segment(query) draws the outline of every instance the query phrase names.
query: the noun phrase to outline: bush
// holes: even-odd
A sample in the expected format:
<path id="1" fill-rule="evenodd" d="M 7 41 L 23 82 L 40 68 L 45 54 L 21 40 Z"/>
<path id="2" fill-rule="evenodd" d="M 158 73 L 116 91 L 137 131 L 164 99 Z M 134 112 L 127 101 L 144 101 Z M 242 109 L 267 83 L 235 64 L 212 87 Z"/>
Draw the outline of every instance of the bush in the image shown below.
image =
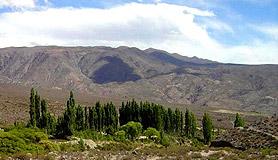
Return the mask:
<path id="1" fill-rule="evenodd" d="M 166 147 L 168 147 L 170 145 L 170 141 L 169 137 L 162 132 L 160 132 L 160 144 Z"/>
<path id="2" fill-rule="evenodd" d="M 141 123 L 137 122 L 129 121 L 131 122 L 129 122 L 126 124 L 122 126 L 121 126 L 120 130 L 124 130 L 126 133 L 127 138 L 133 140 L 141 134 L 142 130 L 142 128 L 143 128 Z"/>
<path id="3" fill-rule="evenodd" d="M 39 144 L 40 141 L 49 139 L 48 138 L 48 136 L 44 133 L 39 131 L 39 130 L 27 128 L 12 128 L 6 132 L 2 131 L 0 131 L 0 153 L 5 154 L 10 154 L 22 152 L 28 152 L 32 153 L 36 152 L 40 152 L 44 150 L 44 147 L 40 145 Z"/>
<path id="4" fill-rule="evenodd" d="M 134 143 L 131 143 L 127 141 L 127 142 L 124 143 L 120 142 L 107 143 L 102 145 L 97 146 L 97 150 L 98 149 L 105 151 L 129 151 L 133 150 L 138 146 Z"/>
<path id="5" fill-rule="evenodd" d="M 48 135 L 43 132 L 42 131 L 29 128 L 24 128 L 20 129 L 13 129 L 8 132 L 18 137 L 23 139 L 25 142 L 30 143 L 37 143 L 41 141 L 42 140 L 46 140 L 48 139 Z"/>
<path id="6" fill-rule="evenodd" d="M 48 152 L 55 151 L 60 151 L 60 146 L 59 145 L 48 140 L 44 140 L 39 143 L 42 147 L 43 145 L 44 150 Z"/>
<path id="7" fill-rule="evenodd" d="M 120 142 L 124 142 L 126 139 L 126 132 L 123 130 L 116 132 L 114 136 L 114 140 Z"/>
<path id="8" fill-rule="evenodd" d="M 155 128 L 150 127 L 148 128 L 144 131 L 144 135 L 148 137 L 148 138 L 152 140 L 159 141 L 160 139 L 160 132 L 155 129 Z"/>
<path id="9" fill-rule="evenodd" d="M 60 145 L 61 151 L 70 152 L 76 152 L 80 151 L 80 145 L 78 144 L 65 143 L 61 143 Z"/>
<path id="10" fill-rule="evenodd" d="M 0 131 L 0 152 L 3 153 L 11 153 L 20 152 L 24 150 L 25 150 L 26 144 L 24 140 L 16 136 L 11 134 L 11 133 Z"/>
<path id="11" fill-rule="evenodd" d="M 83 139 L 81 137 L 78 143 L 81 151 L 85 151 L 86 149 L 86 147 Z"/>

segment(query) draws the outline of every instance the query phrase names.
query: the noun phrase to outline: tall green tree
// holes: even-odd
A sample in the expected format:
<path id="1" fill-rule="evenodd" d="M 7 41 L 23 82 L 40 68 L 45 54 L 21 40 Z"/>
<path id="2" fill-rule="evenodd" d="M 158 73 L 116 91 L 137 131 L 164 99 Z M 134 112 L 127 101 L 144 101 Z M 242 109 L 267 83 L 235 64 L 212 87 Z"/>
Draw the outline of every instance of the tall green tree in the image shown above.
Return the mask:
<path id="1" fill-rule="evenodd" d="M 85 107 L 84 109 L 85 113 L 84 111 L 85 117 L 85 121 L 84 125 L 85 129 L 88 129 L 89 127 L 89 116 L 88 107 Z"/>
<path id="2" fill-rule="evenodd" d="M 179 109 L 175 109 L 175 112 L 174 117 L 175 115 L 174 120 L 175 132 L 178 133 L 180 133 L 181 119 L 180 115 L 181 116 Z"/>
<path id="3" fill-rule="evenodd" d="M 35 102 L 35 91 L 33 87 L 31 90 L 30 96 L 30 100 L 29 107 L 30 108 L 29 112 L 30 118 L 30 123 L 29 121 L 30 126 L 35 127 L 36 127 L 36 117 Z"/>
<path id="4" fill-rule="evenodd" d="M 190 132 L 191 118 L 190 113 L 188 109 L 186 109 L 185 116 L 185 126 L 184 133 L 185 131 L 185 136 L 188 137 L 190 136 Z"/>
<path id="5" fill-rule="evenodd" d="M 169 108 L 168 107 L 167 115 L 168 113 L 169 123 L 169 132 L 174 132 L 174 116 L 172 115 L 174 115 L 172 110 Z"/>
<path id="6" fill-rule="evenodd" d="M 212 140 L 213 132 L 213 126 L 212 121 L 208 113 L 204 113 L 202 122 L 203 128 L 204 143 L 206 144 L 210 144 L 211 140 Z"/>
<path id="7" fill-rule="evenodd" d="M 38 93 L 39 92 L 36 92 L 35 97 L 35 109 L 36 115 L 35 113 L 36 121 L 36 126 L 39 127 L 40 127 L 41 112 L 41 102 L 40 97 Z"/>
<path id="8" fill-rule="evenodd" d="M 46 128 L 48 125 L 48 117 L 47 104 L 45 100 L 43 99 L 41 102 L 41 118 L 40 122 L 41 120 L 40 127 L 42 128 Z"/>
<path id="9" fill-rule="evenodd" d="M 184 116 L 183 112 L 180 112 L 180 134 L 183 135 L 184 133 Z"/>
<path id="10" fill-rule="evenodd" d="M 57 121 L 54 115 L 53 115 L 48 112 L 47 113 L 47 127 L 46 125 L 47 133 L 53 135 L 54 135 L 56 130 Z"/>
<path id="11" fill-rule="evenodd" d="M 83 107 L 80 106 L 82 105 L 78 105 L 76 112 L 76 128 L 79 132 L 80 131 L 85 129 L 85 125 L 84 121 L 85 123 L 84 111 Z"/>
<path id="12" fill-rule="evenodd" d="M 156 129 L 160 131 L 161 130 L 162 130 L 163 123 L 162 110 L 161 106 L 155 105 L 154 110 L 154 117 L 155 115 L 154 119 L 155 117 L 154 121 L 155 125 L 154 125 Z"/>
<path id="13" fill-rule="evenodd" d="M 236 117 L 234 123 L 234 127 L 244 127 L 245 123 L 243 119 L 242 119 L 238 113 L 236 113 Z"/>
<path id="14" fill-rule="evenodd" d="M 97 130 L 100 131 L 101 131 L 103 127 L 102 123 L 103 125 L 103 115 L 102 110 L 103 112 L 100 102 L 97 102 L 95 106 L 96 116 L 95 115 L 95 120 L 94 120 L 96 124 L 96 126 L 95 124 Z"/>
<path id="15" fill-rule="evenodd" d="M 96 127 L 97 122 L 96 124 L 96 118 L 97 120 L 96 116 L 97 117 L 95 109 L 95 107 L 91 107 L 90 106 L 88 115 L 89 127 L 90 129 L 94 130 L 98 129 Z"/>
<path id="16" fill-rule="evenodd" d="M 76 111 L 75 100 L 73 96 L 73 92 L 71 90 L 69 99 L 67 101 L 67 107 L 64 113 L 63 117 L 58 118 L 58 124 L 56 128 L 58 138 L 59 137 L 64 137 L 73 135 L 73 133 L 76 128 Z"/>
<path id="17" fill-rule="evenodd" d="M 195 116 L 193 112 L 190 112 L 190 122 L 191 120 L 190 125 L 190 137 L 193 138 L 194 138 L 196 133 L 197 127 L 197 121 Z"/>

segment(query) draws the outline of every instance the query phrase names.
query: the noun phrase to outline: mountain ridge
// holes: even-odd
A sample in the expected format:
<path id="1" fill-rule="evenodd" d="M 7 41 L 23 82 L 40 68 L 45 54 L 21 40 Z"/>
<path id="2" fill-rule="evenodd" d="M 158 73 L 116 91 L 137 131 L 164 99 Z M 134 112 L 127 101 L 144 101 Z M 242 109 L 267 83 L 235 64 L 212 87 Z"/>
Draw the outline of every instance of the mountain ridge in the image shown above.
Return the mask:
<path id="1" fill-rule="evenodd" d="M 91 93 L 105 97 L 113 96 L 128 97 L 181 104 L 240 109 L 251 111 L 264 112 L 268 113 L 277 112 L 278 84 L 278 65 L 257 65 L 227 64 L 194 57 L 188 57 L 175 54 L 171 54 L 165 51 L 153 49 L 141 50 L 137 48 L 123 46 L 115 48 L 102 46 L 90 47 L 71 47 L 49 46 L 40 46 L 36 47 L 13 47 L 0 49 L 0 83 L 10 83 L 24 85 L 39 86 L 49 88 L 61 88 Z"/>

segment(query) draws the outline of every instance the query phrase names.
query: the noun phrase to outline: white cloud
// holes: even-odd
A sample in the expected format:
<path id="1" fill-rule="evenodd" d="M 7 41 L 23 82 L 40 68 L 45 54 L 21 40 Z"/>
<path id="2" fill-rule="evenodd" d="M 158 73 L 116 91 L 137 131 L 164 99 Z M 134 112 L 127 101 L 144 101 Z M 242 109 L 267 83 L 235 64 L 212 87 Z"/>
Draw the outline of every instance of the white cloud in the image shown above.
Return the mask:
<path id="1" fill-rule="evenodd" d="M 208 28 L 219 31 L 220 32 L 225 32 L 234 33 L 234 29 L 231 26 L 224 22 L 216 19 L 215 18 L 211 19 L 213 18 L 206 18 L 204 19 L 203 19 L 201 24 L 202 24 L 207 28 Z"/>
<path id="2" fill-rule="evenodd" d="M 36 6 L 35 3 L 36 0 L 0 0 L 0 8 L 3 7 L 18 8 L 16 9 L 27 8 L 34 8 Z"/>
<path id="3" fill-rule="evenodd" d="M 152 4 L 131 3 L 105 9 L 87 8 L 52 8 L 36 11 L 25 11 L 0 14 L 0 47 L 17 46 L 50 45 L 77 46 L 76 45 L 90 46 L 103 45 L 116 47 L 121 45 L 134 46 L 143 49 L 151 47 L 178 53 L 189 56 L 196 56 L 224 62 L 249 63 L 278 63 L 277 52 L 277 46 L 273 43 L 266 44 L 262 43 L 254 43 L 247 46 L 236 46 L 232 47 L 225 46 L 210 37 L 205 27 L 195 22 L 194 20 L 196 16 L 211 17 L 215 16 L 213 12 L 189 7 L 162 3 Z M 269 56 L 265 56 L 264 50 L 267 51 Z M 219 22 L 221 28 L 226 25 Z"/>
<path id="4" fill-rule="evenodd" d="M 276 24 L 266 24 L 262 25 L 251 25 L 251 27 L 252 27 L 256 30 L 261 32 L 269 36 L 271 37 L 269 38 L 273 38 L 277 40 L 278 40 L 278 25 Z"/>

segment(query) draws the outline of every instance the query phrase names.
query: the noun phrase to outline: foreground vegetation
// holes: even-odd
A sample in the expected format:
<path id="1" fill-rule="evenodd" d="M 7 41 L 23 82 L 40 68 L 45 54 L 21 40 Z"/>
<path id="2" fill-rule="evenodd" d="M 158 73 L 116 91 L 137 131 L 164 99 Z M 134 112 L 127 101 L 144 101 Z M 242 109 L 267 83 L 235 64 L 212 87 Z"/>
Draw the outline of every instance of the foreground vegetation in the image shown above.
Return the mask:
<path id="1" fill-rule="evenodd" d="M 274 155 L 277 155 L 277 151 L 269 149 L 241 151 L 225 148 L 219 149 L 208 147 L 215 134 L 211 118 L 206 112 L 203 116 L 202 123 L 202 129 L 198 129 L 198 124 L 195 115 L 188 110 L 184 113 L 177 109 L 173 110 L 154 103 L 144 102 L 138 103 L 134 100 L 123 103 L 118 111 L 113 103 L 101 104 L 98 102 L 92 107 L 83 107 L 76 103 L 72 91 L 70 94 L 65 112 L 57 119 L 48 111 L 47 102 L 40 98 L 39 94 L 32 88 L 30 96 L 30 119 L 27 125 L 16 123 L 12 126 L 0 131 L 0 154 L 4 160 L 8 156 L 34 156 L 46 158 L 58 156 L 61 153 L 72 153 L 76 152 L 80 153 L 86 151 L 87 156 L 94 153 L 96 148 L 100 152 L 99 155 L 107 153 L 118 155 L 125 151 L 125 156 L 131 153 L 131 156 L 145 156 L 152 155 L 167 159 L 167 156 L 173 156 L 178 159 L 180 155 L 184 158 L 200 158 L 205 156 L 210 159 L 227 158 L 243 157 L 258 152 L 255 158 Z M 237 114 L 235 120 L 234 127 L 244 127 L 244 120 Z M 55 155 L 48 155 L 51 153 L 55 153 Z"/>
<path id="2" fill-rule="evenodd" d="M 134 100 L 123 103 L 118 111 L 112 102 L 103 105 L 98 102 L 92 107 L 83 107 L 80 105 L 76 104 L 73 94 L 73 92 L 71 92 L 66 104 L 67 105 L 64 114 L 57 119 L 48 112 L 47 108 L 47 104 L 45 100 L 40 100 L 39 94 L 32 88 L 30 98 L 30 119 L 28 126 L 32 128 L 39 128 L 44 130 L 49 134 L 57 138 L 65 138 L 72 135 L 77 131 L 83 131 L 87 130 L 101 132 L 110 135 L 116 135 L 121 131 L 125 138 L 131 140 L 135 139 L 145 130 L 149 132 L 151 131 L 160 135 L 164 135 L 165 133 L 177 136 L 185 136 L 188 138 L 194 138 L 197 130 L 197 122 L 194 114 L 188 110 L 184 113 L 177 109 L 173 110 L 154 103 L 144 102 L 138 103 Z M 210 143 L 212 136 L 213 126 L 208 114 L 205 112 L 203 124 L 204 139 L 206 144 Z M 157 137 L 158 135 L 151 135 Z"/>

